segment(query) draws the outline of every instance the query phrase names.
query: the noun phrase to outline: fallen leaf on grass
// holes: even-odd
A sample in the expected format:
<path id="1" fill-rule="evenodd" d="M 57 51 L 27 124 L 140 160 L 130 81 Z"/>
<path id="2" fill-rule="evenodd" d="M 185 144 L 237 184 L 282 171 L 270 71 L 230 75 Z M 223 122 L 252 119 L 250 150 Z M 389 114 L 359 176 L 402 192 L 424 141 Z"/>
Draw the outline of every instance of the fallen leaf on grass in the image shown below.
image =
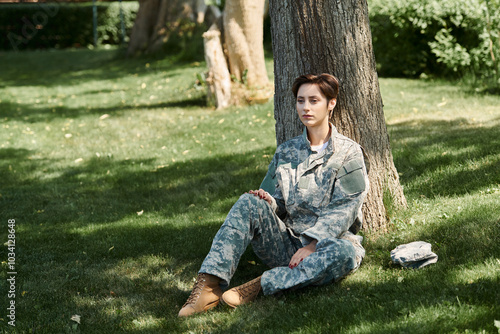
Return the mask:
<path id="1" fill-rule="evenodd" d="M 108 114 L 104 114 L 98 118 L 101 120 L 103 120 L 111 116 Z"/>
<path id="2" fill-rule="evenodd" d="M 79 315 L 72 315 L 70 320 L 77 322 L 79 324 L 81 324 L 81 316 Z"/>

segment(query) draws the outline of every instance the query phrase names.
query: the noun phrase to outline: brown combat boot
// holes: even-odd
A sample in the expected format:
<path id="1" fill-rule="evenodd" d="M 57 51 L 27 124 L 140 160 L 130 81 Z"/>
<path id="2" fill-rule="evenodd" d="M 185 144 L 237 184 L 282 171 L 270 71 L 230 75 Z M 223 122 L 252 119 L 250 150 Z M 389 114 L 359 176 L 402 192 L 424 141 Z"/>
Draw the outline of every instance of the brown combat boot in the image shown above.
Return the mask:
<path id="1" fill-rule="evenodd" d="M 261 286 L 260 282 L 262 277 L 260 276 L 244 284 L 226 291 L 222 296 L 222 301 L 231 307 L 235 308 L 240 305 L 248 303 L 254 301 L 261 290 Z"/>
<path id="2" fill-rule="evenodd" d="M 220 281 L 220 278 L 206 273 L 200 273 L 197 278 L 190 296 L 187 301 L 179 312 L 178 317 L 186 317 L 196 313 L 204 312 L 218 305 L 222 292 L 219 285 Z"/>

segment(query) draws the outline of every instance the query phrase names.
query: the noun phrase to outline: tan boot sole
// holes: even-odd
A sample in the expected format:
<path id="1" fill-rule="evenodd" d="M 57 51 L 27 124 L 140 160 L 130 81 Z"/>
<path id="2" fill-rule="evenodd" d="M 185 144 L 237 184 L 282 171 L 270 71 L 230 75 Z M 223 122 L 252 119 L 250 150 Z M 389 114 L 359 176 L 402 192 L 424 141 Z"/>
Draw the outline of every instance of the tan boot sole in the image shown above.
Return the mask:
<path id="1" fill-rule="evenodd" d="M 204 310 L 205 312 L 211 309 L 216 307 L 219 303 L 219 300 L 213 302 L 209 304 L 207 304 L 204 308 Z"/>

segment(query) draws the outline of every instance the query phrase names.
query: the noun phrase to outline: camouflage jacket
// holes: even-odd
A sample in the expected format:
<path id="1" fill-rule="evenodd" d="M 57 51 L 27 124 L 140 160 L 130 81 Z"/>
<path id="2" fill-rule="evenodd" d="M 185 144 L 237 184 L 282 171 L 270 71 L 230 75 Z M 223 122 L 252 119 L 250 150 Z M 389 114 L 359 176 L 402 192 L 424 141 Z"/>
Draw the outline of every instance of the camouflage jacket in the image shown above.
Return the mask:
<path id="1" fill-rule="evenodd" d="M 338 133 L 335 127 L 331 124 L 332 131 L 327 147 L 320 153 L 312 152 L 310 143 L 307 137 L 307 128 L 304 133 L 278 146 L 261 187 L 272 195 L 273 199 L 272 207 L 277 214 L 300 240 L 305 246 L 313 238 L 319 241 L 326 238 L 339 237 L 354 225 L 362 223 L 361 207 L 368 189 L 368 179 L 361 147 L 354 141 Z"/>

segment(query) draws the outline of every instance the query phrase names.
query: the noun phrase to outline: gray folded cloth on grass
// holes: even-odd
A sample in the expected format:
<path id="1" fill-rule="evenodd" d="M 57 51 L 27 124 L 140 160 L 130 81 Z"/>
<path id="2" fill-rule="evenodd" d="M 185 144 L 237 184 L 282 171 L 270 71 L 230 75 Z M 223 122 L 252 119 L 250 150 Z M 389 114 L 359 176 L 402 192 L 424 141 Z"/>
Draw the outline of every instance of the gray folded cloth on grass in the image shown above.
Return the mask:
<path id="1" fill-rule="evenodd" d="M 433 263 L 437 262 L 438 258 L 437 254 L 433 253 L 431 250 L 431 244 L 426 242 L 420 241 L 416 241 L 406 244 L 400 245 L 391 251 L 391 258 L 393 262 L 402 266 L 406 268 L 418 269 Z"/>

